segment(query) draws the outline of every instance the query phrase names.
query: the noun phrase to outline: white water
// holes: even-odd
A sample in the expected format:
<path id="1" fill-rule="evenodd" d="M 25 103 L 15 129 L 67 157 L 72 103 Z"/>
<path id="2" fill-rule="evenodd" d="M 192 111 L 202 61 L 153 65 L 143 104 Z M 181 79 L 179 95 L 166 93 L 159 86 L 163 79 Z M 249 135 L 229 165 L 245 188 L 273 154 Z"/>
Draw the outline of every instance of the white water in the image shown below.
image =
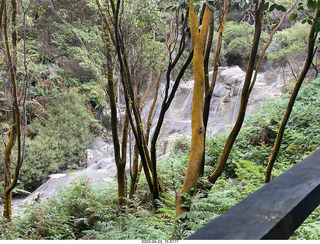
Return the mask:
<path id="1" fill-rule="evenodd" d="M 244 81 L 243 79 L 238 89 L 237 96 L 236 94 L 234 109 L 233 116 L 232 120 L 234 124 L 238 116 L 240 105 L 241 98 L 241 94 L 243 89 L 245 79 Z"/>
<path id="2" fill-rule="evenodd" d="M 116 168 L 114 160 L 112 143 L 98 139 L 87 153 L 87 157 L 88 167 L 83 170 L 75 170 L 71 172 L 62 172 L 58 174 L 51 175 L 48 181 L 39 187 L 25 202 L 32 202 L 32 197 L 37 197 L 43 200 L 51 197 L 57 193 L 57 189 L 70 183 L 78 174 L 85 174 L 94 181 L 99 181 L 110 185 L 110 181 L 114 181 L 116 174 Z M 224 68 L 225 73 L 218 79 L 211 104 L 211 112 L 208 123 L 208 130 L 207 135 L 211 135 L 218 132 L 227 130 L 231 126 L 237 115 L 239 107 L 242 88 L 244 81 L 239 84 L 240 77 L 244 77 L 244 72 L 235 66 L 231 68 Z M 178 90 L 170 108 L 167 113 L 165 119 L 158 142 L 157 155 L 159 157 L 168 154 L 171 150 L 173 141 L 180 137 L 191 137 L 191 123 L 190 118 L 192 102 L 192 93 L 193 81 L 183 82 L 181 88 Z M 257 88 L 254 89 L 252 93 L 253 98 L 249 101 L 248 110 L 253 110 L 256 106 L 257 101 L 261 101 L 267 99 L 271 99 L 280 95 L 279 88 L 279 77 L 271 84 L 266 84 L 265 82 L 257 80 L 256 84 Z M 152 98 L 149 98 L 146 103 L 147 108 L 152 101 Z M 22 199 L 13 201 L 16 207 Z M 233 92 L 236 87 L 238 88 L 237 92 Z M 161 94 L 158 99 L 161 100 Z M 154 124 L 156 124 L 156 115 Z"/>

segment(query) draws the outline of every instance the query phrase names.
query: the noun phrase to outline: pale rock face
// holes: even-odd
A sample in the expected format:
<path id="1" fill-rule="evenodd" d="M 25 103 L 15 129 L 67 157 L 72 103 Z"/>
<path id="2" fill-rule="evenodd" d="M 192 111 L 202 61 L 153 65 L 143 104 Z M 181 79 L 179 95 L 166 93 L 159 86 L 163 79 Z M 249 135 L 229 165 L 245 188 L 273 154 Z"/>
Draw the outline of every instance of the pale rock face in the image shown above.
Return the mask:
<path id="1" fill-rule="evenodd" d="M 84 158 L 87 164 L 87 168 L 83 170 L 76 170 L 72 172 L 66 172 L 51 175 L 48 181 L 43 184 L 33 193 L 28 196 L 21 204 L 29 204 L 49 198 L 56 194 L 59 187 L 66 185 L 79 175 L 85 175 L 93 180 L 92 182 L 100 181 L 103 184 L 110 184 L 115 181 L 117 172 L 114 160 L 113 142 L 97 139 L 90 149 L 87 149 L 84 153 Z M 229 130 L 232 126 L 237 115 L 237 111 L 240 101 L 240 97 L 246 73 L 237 66 L 219 68 L 217 82 L 213 94 L 211 102 L 211 110 L 208 125 L 207 135 L 211 135 L 220 132 Z M 171 153 L 174 141 L 182 137 L 191 138 L 191 123 L 192 91 L 194 81 L 182 81 L 181 85 L 176 94 L 169 109 L 166 114 L 157 145 L 157 157 L 164 157 Z M 264 73 L 259 74 L 248 104 L 247 114 L 259 108 L 259 102 L 274 99 L 278 97 L 282 94 L 283 84 L 282 79 L 275 73 L 269 71 Z M 143 114 L 144 119 L 146 120 L 153 98 L 151 93 L 147 100 Z M 157 108 L 153 123 L 153 126 L 156 124 L 161 105 L 160 103 Z M 127 166 L 126 171 L 129 172 L 130 166 L 129 150 L 127 156 Z M 164 85 L 162 85 L 159 94 L 159 101 L 164 93 Z M 152 126 L 150 137 L 153 135 L 154 128 Z M 211 81 L 212 71 L 209 78 Z M 125 112 L 122 105 L 122 112 Z"/>
<path id="2" fill-rule="evenodd" d="M 210 110 L 211 108 L 208 124 L 208 130 L 207 134 L 211 135 L 216 133 L 225 131 L 230 129 L 237 117 L 239 107 L 242 88 L 245 78 L 245 72 L 237 66 L 219 68 L 217 80 L 211 101 Z M 193 80 L 182 82 L 180 89 L 177 93 L 166 115 L 160 136 L 157 151 L 159 157 L 170 152 L 170 146 L 174 140 L 184 136 L 191 137 L 191 123 L 190 119 L 191 115 Z M 259 102 L 275 99 L 282 94 L 283 83 L 279 75 L 270 71 L 259 74 L 248 103 L 247 114 L 252 112 L 259 108 Z M 212 80 L 212 72 L 210 72 L 209 80 Z"/>
<path id="3" fill-rule="evenodd" d="M 41 193 L 37 191 L 35 191 L 35 192 L 31 194 L 25 199 L 19 203 L 19 206 L 23 206 L 27 204 L 28 205 L 33 205 L 35 203 L 40 201 Z"/>

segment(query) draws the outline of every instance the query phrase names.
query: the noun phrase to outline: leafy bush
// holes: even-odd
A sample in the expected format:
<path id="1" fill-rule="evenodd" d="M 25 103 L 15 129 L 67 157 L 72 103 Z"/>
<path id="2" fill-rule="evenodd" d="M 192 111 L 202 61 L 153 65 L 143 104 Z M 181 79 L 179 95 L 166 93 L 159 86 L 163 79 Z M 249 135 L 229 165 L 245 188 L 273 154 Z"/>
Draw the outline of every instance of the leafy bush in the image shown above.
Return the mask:
<path id="1" fill-rule="evenodd" d="M 2 228 L 3 234 L 2 238 L 7 239 L 46 239 L 51 240 L 74 239 L 95 239 L 112 240 L 145 239 L 150 240 L 161 239 L 169 239 L 173 229 L 174 223 L 165 218 L 165 214 L 161 213 L 155 215 L 148 210 L 141 207 L 138 209 L 120 209 L 117 205 L 116 184 L 111 184 L 107 185 L 100 182 L 92 183 L 86 176 L 79 176 L 68 186 L 61 189 L 57 195 L 46 201 L 28 208 L 23 216 L 15 218 L 11 228 L 3 223 Z"/>
<path id="2" fill-rule="evenodd" d="M 26 156 L 25 161 L 21 170 L 20 179 L 24 186 L 30 189 L 37 183 L 41 183 L 49 174 L 68 167 L 78 166 L 82 164 L 83 156 L 83 151 L 92 140 L 92 136 L 89 131 L 90 118 L 87 110 L 81 98 L 77 95 L 73 93 L 64 93 L 52 101 L 52 103 L 46 113 L 46 118 L 38 128 L 38 135 L 32 140 L 28 139 L 26 146 Z"/>
<path id="3" fill-rule="evenodd" d="M 171 151 L 174 155 L 181 153 L 186 153 L 190 152 L 190 141 L 185 137 L 181 137 L 174 141 L 173 144 Z"/>
<path id="4" fill-rule="evenodd" d="M 245 66 L 248 60 L 250 53 L 251 49 L 251 45 L 254 33 L 254 26 L 246 22 L 237 23 L 233 21 L 228 21 L 225 25 L 223 36 L 223 51 L 224 55 L 220 55 L 226 58 L 226 65 L 230 66 L 231 65 L 238 65 L 241 67 Z M 267 39 L 267 35 L 264 31 L 261 35 L 261 43 L 263 43 L 263 40 Z"/>
<path id="5" fill-rule="evenodd" d="M 305 27 L 307 26 L 298 22 L 290 28 L 277 32 L 274 36 L 271 44 L 267 51 L 267 57 L 270 62 L 275 66 L 279 66 L 283 67 L 289 62 L 293 61 L 306 52 L 307 44 L 306 42 L 308 33 L 308 28 Z"/>

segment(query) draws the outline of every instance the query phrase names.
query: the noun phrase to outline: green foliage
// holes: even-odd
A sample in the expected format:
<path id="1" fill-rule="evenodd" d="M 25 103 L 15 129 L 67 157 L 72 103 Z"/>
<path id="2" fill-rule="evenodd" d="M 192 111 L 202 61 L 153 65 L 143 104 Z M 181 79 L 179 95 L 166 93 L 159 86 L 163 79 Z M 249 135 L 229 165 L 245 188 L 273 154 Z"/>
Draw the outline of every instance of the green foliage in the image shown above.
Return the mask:
<path id="1" fill-rule="evenodd" d="M 11 226 L 16 230 L 8 232 L 4 228 L 4 235 L 6 239 L 15 239 L 19 238 L 28 239 L 46 239 L 51 240 L 74 239 L 81 237 L 80 233 L 85 230 L 92 227 L 93 223 L 99 218 L 107 214 L 107 216 L 112 214 L 112 208 L 110 208 L 106 205 L 112 205 L 117 201 L 113 198 L 115 189 L 104 187 L 101 183 L 97 184 L 89 184 L 90 180 L 86 177 L 82 176 L 78 176 L 75 180 L 71 182 L 69 186 L 65 188 L 61 188 L 60 192 L 49 200 L 32 206 L 28 207 L 23 216 L 14 219 L 15 223 Z"/>
<path id="2" fill-rule="evenodd" d="M 184 176 L 185 176 L 185 169 L 187 165 L 188 161 L 188 156 L 189 155 L 185 154 L 183 155 L 179 155 L 179 157 L 177 158 L 171 157 L 167 158 L 164 160 L 160 160 L 158 164 L 159 166 L 159 172 L 162 177 L 164 182 L 163 183 L 166 188 L 171 189 L 176 192 L 177 191 L 181 188 Z"/>
<path id="3" fill-rule="evenodd" d="M 238 23 L 234 21 L 227 21 L 225 25 L 223 36 L 223 52 L 221 56 L 224 57 L 225 55 L 227 65 L 237 65 L 241 66 L 246 65 L 248 59 L 250 54 L 251 49 L 251 45 L 254 33 L 254 25 L 252 25 L 247 22 L 242 22 Z M 264 31 L 261 35 L 261 43 L 263 43 L 263 40 L 267 39 L 267 35 Z"/>
<path id="4" fill-rule="evenodd" d="M 233 64 L 244 62 L 244 60 L 250 55 L 251 42 L 254 32 L 254 26 L 253 26 L 246 22 L 238 23 L 232 21 L 228 21 L 225 25 L 223 40 L 224 44 L 227 61 L 227 63 L 234 62 Z"/>
<path id="5" fill-rule="evenodd" d="M 288 99 L 288 94 L 281 99 L 265 103 L 261 108 L 259 112 L 249 115 L 237 139 L 228 159 L 223 178 L 235 178 L 245 185 L 243 193 L 247 193 L 260 187 L 263 181 L 264 168 L 268 162 L 275 139 L 279 124 L 286 107 Z M 273 171 L 274 177 L 282 173 L 288 169 L 294 164 L 299 162 L 304 158 L 316 150 L 320 146 L 319 119 L 320 110 L 318 109 L 320 104 L 319 96 L 320 78 L 317 78 L 301 88 L 286 128 L 280 151 Z M 218 161 L 228 134 L 221 134 L 208 139 L 206 148 L 207 159 L 210 166 L 215 167 Z"/>
<path id="6" fill-rule="evenodd" d="M 160 207 L 159 212 L 154 215 L 150 210 L 152 206 L 144 201 L 148 197 L 148 188 L 146 180 L 142 176 L 139 184 L 136 199 L 128 199 L 130 207 L 119 209 L 117 205 L 116 185 L 105 186 L 99 182 L 95 184 L 89 184 L 88 179 L 81 177 L 63 190 L 58 195 L 47 201 L 28 209 L 24 216 L 15 218 L 13 225 L 9 226 L 2 224 L 3 239 L 104 239 L 115 239 L 119 240 L 136 239 L 141 240 L 159 239 L 166 240 L 170 238 L 184 239 L 213 219 L 217 217 L 263 185 L 265 164 L 269 157 L 274 135 L 265 131 L 276 131 L 287 103 L 288 94 L 281 99 L 264 104 L 259 112 L 248 117 L 231 153 L 225 173 L 210 189 L 206 177 L 200 180 L 203 187 L 194 189 L 191 195 L 186 195 L 190 211 L 181 216 L 182 222 L 175 220 L 175 197 L 182 184 L 188 159 L 188 148 L 184 139 L 176 143 L 179 153 L 171 155 L 158 161 L 158 168 L 159 178 L 165 191 L 158 203 Z M 318 126 L 320 122 L 320 77 L 302 87 L 297 99 L 285 133 L 282 147 L 273 172 L 274 177 L 285 171 L 295 163 L 300 161 L 320 146 L 320 135 Z M 294 235 L 291 239 L 319 239 L 319 209 L 316 209 Z M 207 148 L 207 162 L 214 166 L 220 155 L 228 134 L 221 134 L 208 139 Z M 54 107 L 47 114 L 58 114 L 64 109 Z M 206 166 L 205 175 L 210 174 L 212 170 L 211 166 Z M 47 121 L 46 127 L 50 128 Z"/>
<path id="7" fill-rule="evenodd" d="M 64 93 L 52 101 L 52 103 L 46 113 L 47 120 L 42 121 L 42 124 L 37 126 L 37 136 L 31 140 L 27 139 L 26 150 L 26 157 L 25 162 L 21 170 L 20 178 L 23 184 L 28 188 L 32 187 L 34 184 L 39 183 L 51 173 L 56 172 L 64 168 L 71 167 L 82 164 L 83 156 L 83 151 L 93 138 L 89 131 L 90 117 L 82 99 L 77 95 L 73 93 Z"/>
<path id="8" fill-rule="evenodd" d="M 91 239 L 112 240 L 126 240 L 130 239 L 146 240 L 169 239 L 174 227 L 173 220 L 168 221 L 164 213 L 154 214 L 148 210 L 142 207 L 138 209 L 130 208 L 119 209 L 117 205 L 116 190 L 116 185 L 112 184 L 108 186 L 100 182 L 92 183 L 86 176 L 79 176 L 68 186 L 62 189 L 57 195 L 50 199 L 34 206 L 30 206 L 26 211 L 24 215 L 16 218 L 10 228 L 3 224 L 2 227 L 4 239 L 38 239 L 45 240 Z"/>
<path id="9" fill-rule="evenodd" d="M 290 238 L 290 240 L 319 240 L 320 238 L 320 230 L 319 226 L 320 220 L 320 207 L 317 207 L 311 214 L 293 234 Z"/>
<path id="10" fill-rule="evenodd" d="M 101 85 L 97 83 L 92 81 L 93 82 L 88 82 L 81 85 L 77 88 L 81 94 L 82 94 L 85 96 L 85 100 L 87 103 L 91 101 L 95 102 L 95 104 L 100 105 L 104 105 L 106 102 L 106 96 L 105 92 L 101 86 Z"/>
<path id="11" fill-rule="evenodd" d="M 206 163 L 212 167 L 216 167 L 219 161 L 221 153 L 222 153 L 224 146 L 226 140 L 228 135 L 226 133 L 222 133 L 222 134 L 217 135 L 207 139 L 206 148 Z M 234 163 L 236 159 L 240 157 L 239 152 L 239 151 L 235 146 L 231 151 L 228 159 L 226 163 L 226 168 L 224 172 L 224 174 L 228 177 L 234 177 L 235 173 L 234 169 L 235 169 Z"/>
<path id="12" fill-rule="evenodd" d="M 189 153 L 190 151 L 190 141 L 185 137 L 183 137 L 178 139 L 173 142 L 172 151 L 173 154 L 176 155 L 180 153 Z"/>
<path id="13" fill-rule="evenodd" d="M 23 216 L 15 218 L 11 226 L 1 223 L 2 238 L 7 239 L 146 239 L 154 239 L 185 238 L 262 186 L 264 167 L 269 157 L 277 129 L 287 101 L 282 99 L 265 104 L 259 113 L 248 118 L 229 157 L 224 175 L 212 186 L 210 191 L 204 190 L 209 184 L 204 176 L 199 182 L 199 188 L 193 190 L 193 194 L 185 196 L 191 211 L 183 215 L 184 223 L 175 224 L 175 197 L 183 182 L 190 146 L 185 138 L 174 143 L 171 155 L 158 161 L 159 178 L 165 190 L 159 202 L 161 208 L 155 215 L 151 210 L 151 205 L 145 202 L 150 197 L 146 180 L 142 176 L 135 199 L 127 199 L 131 206 L 121 209 L 117 208 L 116 187 L 112 184 L 105 186 L 100 182 L 92 185 L 86 177 L 80 177 L 51 199 L 28 209 Z M 97 105 L 105 103 L 104 90 L 95 83 L 97 68 L 105 72 L 104 43 L 99 29 L 86 19 L 80 16 L 84 12 L 72 13 L 67 5 L 59 8 L 58 13 L 70 23 L 84 42 L 93 59 L 88 59 L 86 52 L 79 43 L 72 30 L 52 17 L 47 19 L 53 23 L 50 29 L 50 48 L 35 38 L 38 34 L 38 25 L 29 18 L 30 34 L 28 41 L 28 60 L 31 86 L 29 92 L 32 98 L 43 97 L 47 100 L 53 99 L 43 119 L 29 124 L 27 129 L 37 136 L 27 141 L 27 157 L 21 173 L 22 186 L 32 188 L 35 182 L 39 183 L 51 173 L 77 165 L 81 165 L 82 153 L 91 137 L 89 130 L 90 118 L 82 100 L 76 94 L 81 93 L 85 95 L 85 102 L 94 101 Z M 274 176 L 279 175 L 320 146 L 319 116 L 320 78 L 301 90 L 288 124 L 279 156 L 274 169 Z M 131 67 L 137 67 L 135 60 L 143 60 L 142 67 L 149 72 L 151 57 L 157 65 L 165 45 L 159 39 L 165 39 L 169 35 L 162 30 L 164 23 L 162 14 L 158 10 L 158 1 L 132 1 L 126 0 L 124 4 L 122 33 L 130 33 L 125 40 Z M 290 29 L 279 32 L 268 51 L 268 60 L 277 65 L 294 59 L 305 51 L 307 30 L 305 25 L 297 24 Z M 250 51 L 250 45 L 254 30 L 253 26 L 247 23 L 228 22 L 225 27 L 224 40 L 224 53 L 228 63 L 235 60 L 237 64 L 245 63 Z M 221 134 L 208 139 L 207 145 L 205 175 L 211 174 L 219 159 L 228 134 Z M 296 233 L 293 239 L 319 239 L 319 210 L 316 210 Z M 285 11 L 282 6 L 289 6 L 292 1 L 278 1 L 265 4 L 265 9 Z M 89 0 L 75 4 L 83 4 L 85 10 L 88 5 L 90 11 L 97 11 L 95 1 Z M 313 8 L 315 1 L 309 0 L 297 7 Z M 39 7 L 38 13 L 42 19 L 50 13 Z M 242 6 L 255 2 L 250 0 L 236 0 Z M 197 7 L 204 2 L 213 9 L 206 1 L 200 0 L 194 3 Z M 152 40 L 151 32 L 157 33 L 157 41 Z M 67 89 L 72 92 L 59 95 L 62 89 Z M 291 21 L 299 17 L 295 13 L 290 16 Z M 23 83 L 24 72 L 17 77 Z M 0 102 L 6 100 L 0 91 Z M 305 22 L 311 23 L 313 18 L 308 18 Z M 5 84 L 1 74 L 0 83 Z M 133 52 L 129 46 L 135 44 Z M 6 139 L 4 135 L 0 134 L 0 139 Z M 181 6 L 183 1 L 179 1 L 177 6 Z M 21 52 L 18 60 L 22 60 Z"/>
<path id="14" fill-rule="evenodd" d="M 283 67 L 289 62 L 291 62 L 296 59 L 300 56 L 306 52 L 307 44 L 308 28 L 304 25 L 298 22 L 290 28 L 278 32 L 273 36 L 273 41 L 267 51 L 267 57 L 269 61 L 275 66 L 279 66 Z"/>
<path id="15" fill-rule="evenodd" d="M 152 0 L 148 1 L 140 0 L 136 1 L 124 0 L 125 11 L 122 15 L 121 26 L 122 32 L 127 33 L 124 43 L 127 49 L 128 61 L 131 67 L 136 70 L 137 73 L 142 71 L 142 74 L 147 76 L 150 70 L 150 67 L 154 68 L 154 72 L 158 72 L 158 69 L 162 54 L 165 48 L 165 43 L 168 36 L 167 29 L 168 31 L 167 24 L 164 20 L 158 6 L 159 0 Z M 156 34 L 156 41 L 153 40 L 153 34 Z M 139 66 L 143 69 L 138 72 Z"/>

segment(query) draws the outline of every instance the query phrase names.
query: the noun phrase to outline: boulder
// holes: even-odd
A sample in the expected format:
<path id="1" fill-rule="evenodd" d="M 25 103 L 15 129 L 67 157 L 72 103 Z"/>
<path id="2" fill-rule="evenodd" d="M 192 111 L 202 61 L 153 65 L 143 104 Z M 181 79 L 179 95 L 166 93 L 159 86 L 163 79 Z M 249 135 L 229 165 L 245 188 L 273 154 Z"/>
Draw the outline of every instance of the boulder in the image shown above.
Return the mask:
<path id="1" fill-rule="evenodd" d="M 31 194 L 26 198 L 18 204 L 18 206 L 31 205 L 35 204 L 36 202 L 40 202 L 41 198 L 41 196 L 40 192 L 37 191 Z"/>
<path id="2" fill-rule="evenodd" d="M 239 84 L 245 77 L 245 72 L 238 66 L 233 66 L 226 69 L 224 69 L 220 74 L 220 78 L 222 82 L 228 85 L 233 85 L 238 82 Z"/>
<path id="3" fill-rule="evenodd" d="M 275 84 L 277 82 L 278 76 L 276 73 L 269 71 L 268 71 L 261 77 L 263 78 L 259 81 L 265 83 L 265 84 L 270 85 Z"/>

